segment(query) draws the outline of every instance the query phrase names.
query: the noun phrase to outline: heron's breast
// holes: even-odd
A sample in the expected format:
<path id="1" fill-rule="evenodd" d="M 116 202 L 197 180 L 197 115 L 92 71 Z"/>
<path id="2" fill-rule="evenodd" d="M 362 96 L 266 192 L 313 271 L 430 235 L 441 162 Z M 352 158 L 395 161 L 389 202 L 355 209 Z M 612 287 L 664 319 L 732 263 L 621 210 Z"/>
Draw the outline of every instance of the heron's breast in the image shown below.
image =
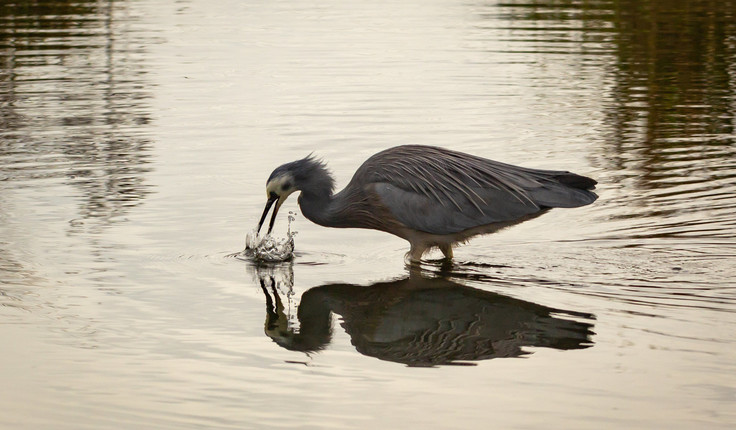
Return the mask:
<path id="1" fill-rule="evenodd" d="M 374 229 L 387 232 L 401 237 L 405 237 L 402 233 L 407 227 L 394 216 L 389 207 L 384 204 L 380 197 L 375 191 L 372 186 L 367 186 L 360 193 L 356 193 L 356 195 L 347 209 L 346 214 L 354 224 L 358 225 L 362 228 Z"/>

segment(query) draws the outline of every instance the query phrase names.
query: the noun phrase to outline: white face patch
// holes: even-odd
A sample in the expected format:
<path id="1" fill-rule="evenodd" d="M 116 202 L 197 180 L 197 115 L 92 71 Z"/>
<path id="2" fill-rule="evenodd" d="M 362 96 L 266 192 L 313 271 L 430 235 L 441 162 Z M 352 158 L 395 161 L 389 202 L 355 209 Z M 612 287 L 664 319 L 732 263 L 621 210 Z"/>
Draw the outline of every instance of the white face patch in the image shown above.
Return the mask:
<path id="1" fill-rule="evenodd" d="M 266 189 L 267 199 L 273 193 L 279 196 L 277 204 L 277 209 L 285 201 L 290 194 L 296 191 L 294 178 L 289 174 L 276 177 L 266 184 Z"/>

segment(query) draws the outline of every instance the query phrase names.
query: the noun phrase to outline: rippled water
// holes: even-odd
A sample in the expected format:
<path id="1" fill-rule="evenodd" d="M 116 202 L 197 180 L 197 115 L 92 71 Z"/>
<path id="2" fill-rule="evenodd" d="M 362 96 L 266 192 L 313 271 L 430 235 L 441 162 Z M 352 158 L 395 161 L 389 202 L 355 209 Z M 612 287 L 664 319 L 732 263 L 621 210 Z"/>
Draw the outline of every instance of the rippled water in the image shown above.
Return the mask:
<path id="1" fill-rule="evenodd" d="M 256 2 L 188 0 L 169 4 L 147 1 L 15 2 L 0 5 L 0 344 L 0 428 L 441 428 L 732 428 L 736 423 L 736 268 L 736 5 L 732 0 L 455 2 Z M 274 167 L 313 152 L 327 161 L 341 188 L 363 160 L 379 150 L 406 142 L 438 145 L 524 166 L 569 170 L 597 178 L 599 201 L 582 209 L 560 210 L 457 248 L 453 265 L 430 262 L 411 271 L 403 264 L 407 243 L 376 231 L 324 229 L 297 215 L 294 259 L 283 263 L 259 264 L 234 258 L 263 210 L 265 181 Z M 286 237 L 288 211 L 299 211 L 291 197 L 275 226 L 276 237 Z"/>

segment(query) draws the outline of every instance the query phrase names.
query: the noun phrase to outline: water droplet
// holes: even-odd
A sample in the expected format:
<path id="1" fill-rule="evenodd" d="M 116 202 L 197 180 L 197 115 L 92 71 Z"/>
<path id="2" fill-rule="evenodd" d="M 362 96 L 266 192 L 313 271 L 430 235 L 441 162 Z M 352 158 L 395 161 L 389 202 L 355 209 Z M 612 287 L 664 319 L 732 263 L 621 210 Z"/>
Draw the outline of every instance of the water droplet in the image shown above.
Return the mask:
<path id="1" fill-rule="evenodd" d="M 246 236 L 245 247 L 241 255 L 260 262 L 278 262 L 287 261 L 293 258 L 294 248 L 294 237 L 296 233 L 291 231 L 289 222 L 289 229 L 285 238 L 277 238 L 269 234 L 262 237 L 254 230 L 250 231 Z"/>

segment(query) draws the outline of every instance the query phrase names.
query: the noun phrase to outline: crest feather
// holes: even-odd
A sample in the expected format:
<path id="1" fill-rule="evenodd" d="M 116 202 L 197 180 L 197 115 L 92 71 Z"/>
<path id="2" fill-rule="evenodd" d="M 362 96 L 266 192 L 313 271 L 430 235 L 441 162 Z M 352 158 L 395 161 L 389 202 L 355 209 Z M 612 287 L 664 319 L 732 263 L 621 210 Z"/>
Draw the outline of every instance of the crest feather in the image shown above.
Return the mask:
<path id="1" fill-rule="evenodd" d="M 325 162 L 315 157 L 313 153 L 302 159 L 287 163 L 275 169 L 270 176 L 267 182 L 271 182 L 276 177 L 288 175 L 294 179 L 295 183 L 295 187 L 303 192 L 310 193 L 331 195 L 334 191 L 335 185 L 335 181 Z"/>

